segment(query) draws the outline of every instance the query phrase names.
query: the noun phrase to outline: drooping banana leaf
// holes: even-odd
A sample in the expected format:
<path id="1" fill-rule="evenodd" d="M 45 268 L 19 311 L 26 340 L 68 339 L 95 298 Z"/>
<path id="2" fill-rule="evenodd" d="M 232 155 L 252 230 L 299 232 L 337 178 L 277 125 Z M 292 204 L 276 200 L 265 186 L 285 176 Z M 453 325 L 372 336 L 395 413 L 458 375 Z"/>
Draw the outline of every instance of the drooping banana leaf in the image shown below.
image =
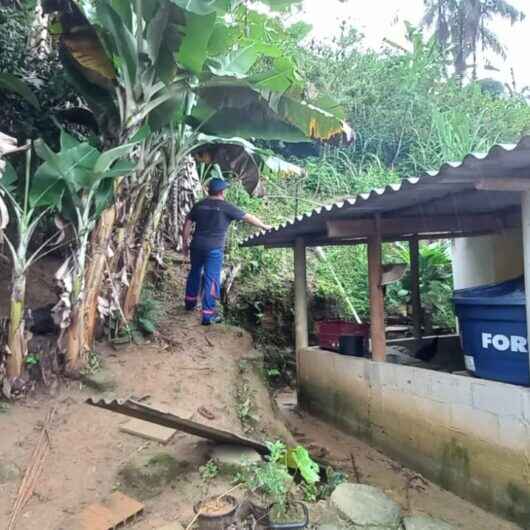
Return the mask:
<path id="1" fill-rule="evenodd" d="M 271 152 L 258 148 L 250 142 L 242 138 L 235 137 L 229 138 L 222 138 L 206 135 L 199 135 L 198 141 L 201 145 L 194 151 L 194 157 L 199 161 L 211 167 L 218 165 L 222 171 L 241 181 L 247 192 L 252 195 L 258 196 L 262 195 L 264 191 L 260 184 L 261 170 L 266 167 L 271 171 L 286 176 L 303 174 L 303 169 L 293 164 L 288 163 L 277 157 Z"/>
<path id="2" fill-rule="evenodd" d="M 214 78 L 201 86 L 198 90 L 199 99 L 192 116 L 196 126 L 200 126 L 203 132 L 219 136 L 235 135 L 244 137 L 301 142 L 313 140 L 328 141 L 336 137 L 342 137 L 345 133 L 349 138 L 349 128 L 342 119 L 302 98 L 295 91 L 277 92 L 269 90 L 257 90 L 248 81 L 229 78 Z"/>

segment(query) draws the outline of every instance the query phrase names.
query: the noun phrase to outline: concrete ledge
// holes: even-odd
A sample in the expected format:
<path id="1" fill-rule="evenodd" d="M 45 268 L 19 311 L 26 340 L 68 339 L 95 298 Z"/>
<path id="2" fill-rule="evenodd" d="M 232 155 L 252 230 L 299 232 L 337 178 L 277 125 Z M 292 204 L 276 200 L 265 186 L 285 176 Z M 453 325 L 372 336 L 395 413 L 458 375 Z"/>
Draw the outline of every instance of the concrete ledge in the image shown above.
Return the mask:
<path id="1" fill-rule="evenodd" d="M 374 362 L 365 359 L 345 356 L 314 348 L 301 351 L 299 402 L 304 409 L 331 422 L 348 432 L 362 437 L 408 466 L 422 473 L 445 488 L 527 528 L 530 520 L 530 390 L 526 388 L 401 365 Z"/>

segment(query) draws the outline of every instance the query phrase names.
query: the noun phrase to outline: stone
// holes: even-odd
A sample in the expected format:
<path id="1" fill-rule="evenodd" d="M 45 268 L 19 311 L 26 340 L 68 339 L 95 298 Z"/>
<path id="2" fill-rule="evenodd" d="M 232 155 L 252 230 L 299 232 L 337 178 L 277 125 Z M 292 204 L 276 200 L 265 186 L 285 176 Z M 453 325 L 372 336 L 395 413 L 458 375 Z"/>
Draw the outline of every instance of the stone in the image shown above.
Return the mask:
<path id="1" fill-rule="evenodd" d="M 7 462 L 0 462 L 0 484 L 16 480 L 20 477 L 20 470 L 15 464 Z"/>
<path id="2" fill-rule="evenodd" d="M 171 454 L 158 452 L 154 453 L 150 451 L 136 456 L 119 471 L 118 476 L 120 484 L 123 490 L 141 500 L 149 499 L 159 495 L 170 484 L 176 480 L 180 472 L 184 469 L 185 465 L 177 461 Z"/>
<path id="3" fill-rule="evenodd" d="M 344 483 L 338 486 L 331 495 L 331 504 L 337 509 L 341 516 L 350 521 L 349 528 L 357 530 L 399 530 L 401 521 L 401 511 L 399 505 L 387 496 L 380 490 L 374 487 L 362 484 Z"/>
<path id="4" fill-rule="evenodd" d="M 218 464 L 221 471 L 228 472 L 236 472 L 246 466 L 259 463 L 262 461 L 261 456 L 253 449 L 235 445 L 216 445 L 209 456 Z"/>
<path id="5" fill-rule="evenodd" d="M 425 516 L 413 516 L 409 517 L 405 517 L 403 521 L 404 527 L 405 530 L 456 530 L 453 526 L 443 521 L 429 517 Z"/>
<path id="6" fill-rule="evenodd" d="M 81 374 L 81 381 L 87 386 L 99 392 L 111 392 L 117 388 L 117 383 L 113 375 L 107 371 L 103 370 L 100 370 L 96 372 L 91 374 Z"/>

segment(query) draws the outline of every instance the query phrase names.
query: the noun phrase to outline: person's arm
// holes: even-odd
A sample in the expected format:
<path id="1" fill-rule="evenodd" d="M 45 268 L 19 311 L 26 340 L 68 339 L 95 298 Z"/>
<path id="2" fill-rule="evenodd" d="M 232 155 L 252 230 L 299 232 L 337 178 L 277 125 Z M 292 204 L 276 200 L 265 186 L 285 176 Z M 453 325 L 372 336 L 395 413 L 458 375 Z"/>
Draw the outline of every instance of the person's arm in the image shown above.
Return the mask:
<path id="1" fill-rule="evenodd" d="M 189 252 L 189 241 L 190 241 L 193 224 L 193 221 L 188 217 L 185 222 L 183 229 L 183 241 L 182 250 L 183 254 L 187 256 Z"/>
<path id="2" fill-rule="evenodd" d="M 269 230 L 273 227 L 271 226 L 266 224 L 257 217 L 251 214 L 247 213 L 246 213 L 242 219 L 245 223 L 252 225 L 264 230 Z"/>

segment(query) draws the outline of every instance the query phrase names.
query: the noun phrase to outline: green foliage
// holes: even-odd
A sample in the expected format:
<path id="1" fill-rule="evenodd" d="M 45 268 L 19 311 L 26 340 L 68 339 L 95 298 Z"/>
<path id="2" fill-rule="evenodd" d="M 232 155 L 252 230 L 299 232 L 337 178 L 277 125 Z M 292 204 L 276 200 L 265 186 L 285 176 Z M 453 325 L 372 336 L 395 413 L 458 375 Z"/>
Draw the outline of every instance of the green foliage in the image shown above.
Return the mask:
<path id="1" fill-rule="evenodd" d="M 38 364 L 39 364 L 40 361 L 38 357 L 32 354 L 30 354 L 25 357 L 24 361 L 27 366 L 34 366 Z"/>
<path id="2" fill-rule="evenodd" d="M 453 329 L 455 325 L 455 319 L 451 299 L 453 290 L 452 277 L 452 267 L 449 244 L 444 241 L 420 245 L 420 292 L 423 306 L 427 313 L 432 319 L 432 323 L 443 328 Z M 411 303 L 411 281 L 410 269 L 402 280 L 391 285 L 387 291 L 387 302 L 390 310 L 398 312 L 400 307 Z M 398 243 L 389 249 L 390 262 L 409 263 L 409 254 L 408 245 Z"/>
<path id="3" fill-rule="evenodd" d="M 390 44 L 382 52 L 366 51 L 361 33 L 344 25 L 342 34 L 330 46 L 312 42 L 305 47 L 298 46 L 296 38 L 285 35 L 284 45 L 296 55 L 299 69 L 318 89 L 339 101 L 346 112 L 346 118 L 356 131 L 356 141 L 350 146 L 338 148 L 321 148 L 320 153 L 300 156 L 295 162 L 305 168 L 307 175 L 302 178 L 266 179 L 268 197 L 259 203 L 245 198 L 236 190 L 231 191 L 229 198 L 247 210 L 276 225 L 323 204 L 437 169 L 445 162 L 462 160 L 469 152 L 485 151 L 496 143 L 512 143 L 530 131 L 530 106 L 522 97 L 501 96 L 484 89 L 484 83 L 472 82 L 464 85 L 446 75 L 448 57 L 434 39 L 426 39 L 422 32 L 408 25 L 407 51 Z M 289 332 L 278 333 L 282 324 L 272 331 L 261 326 L 271 310 L 290 326 L 292 311 L 292 255 L 288 250 L 238 249 L 236 245 L 248 233 L 242 229 L 231 239 L 229 258 L 243 265 L 238 287 L 238 300 L 229 310 L 234 317 L 256 328 L 258 336 L 266 335 L 268 340 L 291 339 Z M 338 301 L 338 316 L 352 318 L 335 277 L 339 279 L 357 312 L 365 319 L 368 315 L 367 250 L 361 245 L 352 247 L 331 247 L 326 250 L 327 264 L 308 253 L 310 291 L 319 298 Z M 421 246 L 422 302 L 434 325 L 449 329 L 453 328 L 451 264 L 447 242 Z M 411 295 L 405 281 L 387 287 L 387 308 L 391 314 L 401 314 Z M 385 245 L 385 261 L 408 262 L 408 254 L 398 245 Z M 299 154 L 304 151 L 298 146 L 274 144 L 284 154 Z"/>
<path id="4" fill-rule="evenodd" d="M 161 302 L 156 298 L 153 291 L 148 288 L 143 288 L 140 302 L 136 309 L 134 324 L 135 328 L 144 334 L 151 335 L 156 331 L 157 323 L 163 318 L 164 312 Z"/>
<path id="5" fill-rule="evenodd" d="M 207 482 L 215 478 L 219 475 L 220 471 L 218 466 L 215 461 L 209 460 L 207 463 L 199 467 L 199 472 L 202 480 Z"/>
<path id="6" fill-rule="evenodd" d="M 53 119 L 61 119 L 59 110 L 67 106 L 77 106 L 79 100 L 67 82 L 57 52 L 49 53 L 44 60 L 35 50 L 29 48 L 30 34 L 35 13 L 35 7 L 28 4 L 24 8 L 0 6 L 0 86 L 0 120 L 2 131 L 23 141 L 28 138 L 44 137 L 49 143 L 54 143 L 57 137 L 57 128 Z M 40 107 L 40 112 L 35 112 L 35 107 Z"/>
<path id="7" fill-rule="evenodd" d="M 318 483 L 320 479 L 318 474 L 319 466 L 313 461 L 304 447 L 287 448 L 282 441 L 267 442 L 269 453 L 264 463 L 253 465 L 242 471 L 238 478 L 251 491 L 264 495 L 268 501 L 273 503 L 275 516 L 284 514 L 293 495 L 292 490 L 296 476 L 301 479 L 301 487 L 307 500 L 316 500 L 316 493 L 313 497 L 311 492 L 316 491 Z"/>

